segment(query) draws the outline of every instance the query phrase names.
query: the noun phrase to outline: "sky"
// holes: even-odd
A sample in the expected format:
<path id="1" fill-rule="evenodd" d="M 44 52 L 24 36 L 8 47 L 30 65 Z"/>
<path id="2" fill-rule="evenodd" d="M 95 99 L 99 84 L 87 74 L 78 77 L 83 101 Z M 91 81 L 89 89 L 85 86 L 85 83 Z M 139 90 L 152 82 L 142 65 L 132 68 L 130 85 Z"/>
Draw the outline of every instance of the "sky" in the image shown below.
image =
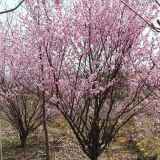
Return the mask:
<path id="1" fill-rule="evenodd" d="M 22 0 L 0 0 L 0 11 L 2 11 L 13 8 Z M 6 20 L 6 16 L 11 17 L 11 15 L 13 15 L 13 13 L 11 14 L 6 14 L 0 15 L 0 21 L 4 21 L 3 22 Z M 63 3 L 66 8 L 68 8 L 71 1 L 72 0 L 63 0 Z M 149 2 L 153 2 L 153 0 L 137 0 L 138 1 L 142 2 L 143 1 L 144 4 L 146 1 Z M 18 10 L 21 10 L 19 7 Z M 160 17 L 160 14 L 157 16 Z"/>
<path id="2" fill-rule="evenodd" d="M 8 9 L 11 8 L 15 7 L 16 3 L 17 5 L 19 1 L 20 3 L 20 0 L 0 0 L 0 9 L 6 9 L 6 5 Z M 71 1 L 72 0 L 63 0 L 65 6 L 67 6 Z"/>
<path id="3" fill-rule="evenodd" d="M 14 8 L 20 1 L 21 0 L 0 0 L 0 11 L 4 11 L 5 10 Z M 5 21 L 6 17 L 7 16 L 11 16 L 8 14 L 2 14 L 4 15 L 0 15 L 0 21 Z"/>
<path id="4" fill-rule="evenodd" d="M 13 8 L 19 1 L 20 0 L 0 0 L 0 8 L 2 9 L 6 9 L 6 6 L 9 10 L 9 8 Z"/>

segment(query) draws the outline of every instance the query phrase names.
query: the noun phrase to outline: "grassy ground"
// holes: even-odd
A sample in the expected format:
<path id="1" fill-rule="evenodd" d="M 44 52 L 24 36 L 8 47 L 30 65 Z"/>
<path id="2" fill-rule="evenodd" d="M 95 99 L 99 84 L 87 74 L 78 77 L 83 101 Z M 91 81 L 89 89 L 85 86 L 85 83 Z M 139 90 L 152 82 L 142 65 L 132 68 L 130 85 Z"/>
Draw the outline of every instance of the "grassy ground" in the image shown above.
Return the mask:
<path id="1" fill-rule="evenodd" d="M 19 145 L 19 141 L 18 137 L 12 128 L 7 123 L 3 121 L 4 122 L 1 121 L 2 138 L 3 150 L 3 160 L 43 160 L 45 156 L 44 150 L 44 146 L 43 131 L 41 128 L 38 130 L 28 138 L 28 142 L 27 146 L 24 152 L 24 149 L 16 147 Z M 80 149 L 78 144 L 67 124 L 62 118 L 60 118 L 55 121 L 48 124 L 49 128 L 50 149 L 51 149 L 52 156 L 52 160 L 87 160 L 87 159 Z M 107 151 L 101 156 L 100 160 L 132 160 L 136 159 L 137 155 L 141 156 L 141 160 L 146 160 L 149 158 L 144 158 L 146 153 L 146 157 L 148 156 L 147 154 L 152 154 L 148 145 L 154 142 L 149 142 L 141 141 L 137 144 L 128 145 L 126 136 L 124 136 L 124 132 L 128 129 L 128 126 L 127 125 L 125 131 L 121 131 L 119 135 L 116 139 L 111 146 L 110 150 L 107 153 Z M 129 130 L 131 131 L 132 129 L 131 127 Z"/>

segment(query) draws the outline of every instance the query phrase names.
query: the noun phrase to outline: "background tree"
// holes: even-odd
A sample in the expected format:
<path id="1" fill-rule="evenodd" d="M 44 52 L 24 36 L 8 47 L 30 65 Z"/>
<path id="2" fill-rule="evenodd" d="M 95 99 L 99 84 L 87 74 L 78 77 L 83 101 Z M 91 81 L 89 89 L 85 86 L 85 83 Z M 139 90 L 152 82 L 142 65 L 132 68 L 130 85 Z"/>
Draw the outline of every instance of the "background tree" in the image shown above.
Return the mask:
<path id="1" fill-rule="evenodd" d="M 41 125 L 42 125 L 42 111 L 41 107 L 42 103 L 42 100 L 39 99 L 41 98 L 34 95 L 25 93 L 13 93 L 15 94 L 11 96 L 5 95 L 7 96 L 1 96 L 1 107 L 0 105 L 1 113 L 1 117 L 8 121 L 11 125 L 18 133 L 20 140 L 20 146 L 24 148 L 26 147 L 27 139 L 28 135 L 32 133 Z M 10 92 L 8 91 L 7 90 L 5 94 L 7 94 Z"/>
<path id="2" fill-rule="evenodd" d="M 36 114 L 39 114 L 39 109 L 41 112 L 41 119 L 43 126 L 45 123 L 45 128 L 47 128 L 47 123 L 48 113 L 46 108 L 47 104 L 46 105 L 47 100 L 50 95 L 50 86 L 45 84 L 50 84 L 44 79 L 47 74 L 43 71 L 44 67 L 43 51 L 41 51 L 41 46 L 39 39 L 42 39 L 39 35 L 41 31 L 41 23 L 38 11 L 36 0 L 35 3 L 29 3 L 31 2 L 26 3 L 26 10 L 19 19 L 22 23 L 15 24 L 16 29 L 14 31 L 10 25 L 9 30 L 7 36 L 3 38 L 1 54 L 3 60 L 1 62 L 2 70 L 1 81 L 2 79 L 2 84 L 1 88 L 5 87 L 5 80 L 10 83 L 6 84 L 8 85 L 12 87 L 7 88 L 11 94 L 11 99 L 17 103 L 17 101 L 24 101 L 22 100 L 17 100 L 17 94 L 20 94 L 19 99 L 23 98 L 23 96 L 27 96 L 33 95 L 38 98 L 33 99 L 39 101 L 40 104 L 36 104 L 40 107 L 34 106 L 33 109 L 33 114 L 24 116 L 36 116 Z M 47 138 L 46 143 L 47 147 L 46 148 L 46 154 L 49 158 L 49 143 Z M 12 92 L 12 89 L 16 91 L 16 87 L 20 93 Z M 29 106 L 25 106 L 28 108 L 28 112 L 32 112 Z M 45 137 L 48 137 L 48 136 L 45 131 Z M 48 114 L 53 116 L 52 112 Z M 31 24 L 28 20 L 32 21 Z M 20 106 L 15 106 L 18 107 L 20 110 Z M 27 19 L 26 17 L 31 17 Z M 31 28 L 32 34 L 30 31 Z M 28 103 L 28 99 L 27 101 L 26 103 Z M 3 92 L 3 90 L 0 91 Z M 38 124 L 38 118 L 37 121 Z M 26 22 L 25 19 L 26 18 Z"/>

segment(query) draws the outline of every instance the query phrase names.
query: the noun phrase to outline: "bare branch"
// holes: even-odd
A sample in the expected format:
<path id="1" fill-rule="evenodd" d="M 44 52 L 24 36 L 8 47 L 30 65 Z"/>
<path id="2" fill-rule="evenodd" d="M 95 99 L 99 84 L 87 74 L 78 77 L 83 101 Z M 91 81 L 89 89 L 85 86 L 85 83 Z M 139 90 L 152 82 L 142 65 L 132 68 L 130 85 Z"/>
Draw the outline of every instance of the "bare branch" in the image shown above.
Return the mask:
<path id="1" fill-rule="evenodd" d="M 20 7 L 25 0 L 23 0 L 19 2 L 16 7 L 13 8 L 8 10 L 1 11 L 0 14 L 3 14 L 15 11 L 16 10 Z"/>
<path id="2" fill-rule="evenodd" d="M 160 2 L 159 4 L 158 0 L 155 0 L 155 1 L 160 8 Z"/>
<path id="3" fill-rule="evenodd" d="M 125 2 L 122 0 L 120 0 L 121 2 L 122 3 L 129 9 L 134 13 L 141 19 L 150 27 L 155 31 L 158 32 L 160 32 L 160 28 L 155 26 L 153 23 L 149 22 L 141 15 L 131 7 Z M 155 0 L 156 4 L 160 6 L 160 3 L 156 0 Z"/>
<path id="4" fill-rule="evenodd" d="M 125 2 L 122 0 L 120 0 L 123 4 L 133 12 L 147 24 L 150 26 L 153 24 L 150 23 L 142 16 L 136 11 Z"/>

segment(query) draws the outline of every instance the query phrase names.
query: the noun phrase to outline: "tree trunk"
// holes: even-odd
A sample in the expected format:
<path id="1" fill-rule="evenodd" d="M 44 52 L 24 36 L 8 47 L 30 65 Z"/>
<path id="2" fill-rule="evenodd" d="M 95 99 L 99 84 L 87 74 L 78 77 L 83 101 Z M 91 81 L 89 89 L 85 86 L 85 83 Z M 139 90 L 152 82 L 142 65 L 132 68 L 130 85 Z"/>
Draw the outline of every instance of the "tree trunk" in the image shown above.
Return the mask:
<path id="1" fill-rule="evenodd" d="M 20 147 L 23 148 L 24 156 L 25 159 L 26 155 L 26 146 L 28 134 L 20 134 L 20 144 L 21 142 Z"/>
<path id="2" fill-rule="evenodd" d="M 21 142 L 20 147 L 25 148 L 26 146 L 27 139 L 27 135 L 20 135 L 20 144 Z"/>
<path id="3" fill-rule="evenodd" d="M 43 98 L 43 102 L 42 106 L 43 114 L 43 126 L 45 138 L 45 144 L 46 156 L 46 160 L 50 160 L 49 147 L 49 143 L 48 132 L 46 119 L 46 115 L 45 102 L 45 91 L 43 91 L 43 96 L 42 94 Z"/>
<path id="4" fill-rule="evenodd" d="M 94 160 L 98 160 L 98 157 L 94 155 L 89 159 Z"/>

